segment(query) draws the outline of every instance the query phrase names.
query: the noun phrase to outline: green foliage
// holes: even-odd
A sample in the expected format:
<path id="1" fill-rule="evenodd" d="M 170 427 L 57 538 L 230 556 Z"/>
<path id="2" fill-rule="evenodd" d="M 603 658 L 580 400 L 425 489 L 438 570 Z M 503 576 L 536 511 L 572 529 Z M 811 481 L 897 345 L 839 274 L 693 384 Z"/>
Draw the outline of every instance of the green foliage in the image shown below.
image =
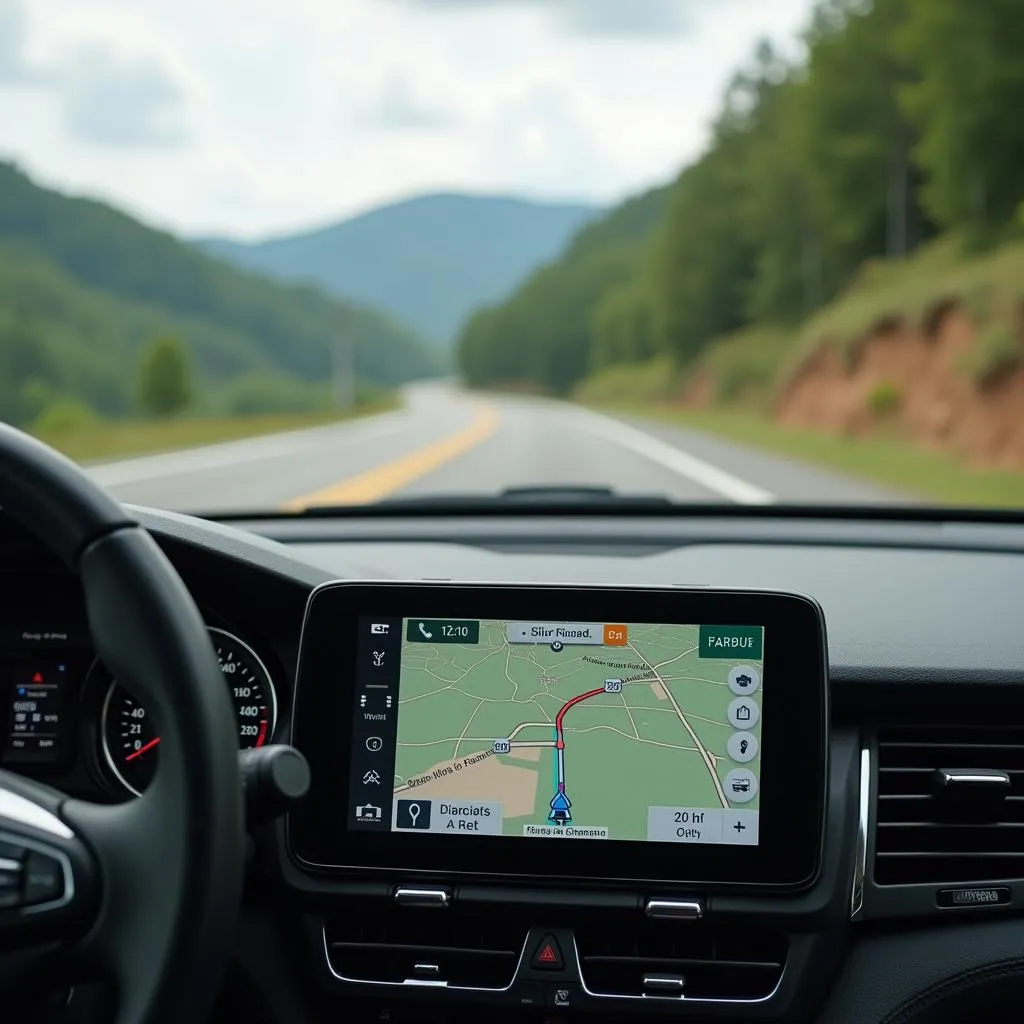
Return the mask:
<path id="1" fill-rule="evenodd" d="M 227 266 L 100 203 L 67 197 L 39 187 L 12 165 L 0 161 L 0 418 L 27 424 L 43 407 L 22 394 L 23 385 L 30 380 L 44 381 L 54 394 L 78 398 L 104 415 L 124 415 L 133 408 L 135 382 L 125 368 L 136 365 L 144 343 L 163 330 L 181 338 L 194 359 L 197 387 L 214 388 L 229 380 L 253 373 L 281 374 L 315 383 L 329 376 L 332 349 L 342 336 L 354 344 L 356 377 L 386 386 L 437 373 L 441 361 L 407 332 L 372 310 L 329 299 L 313 288 L 275 284 Z"/>
<path id="2" fill-rule="evenodd" d="M 899 43 L 913 78 L 901 91 L 902 104 L 919 135 L 914 157 L 924 177 L 923 198 L 928 209 L 941 226 L 965 228 L 975 239 L 1001 235 L 1011 223 L 1024 195 L 1020 171 L 1024 155 L 1024 48 L 1024 21 L 1019 0 L 908 0 L 909 16 L 899 35 Z"/>
<path id="3" fill-rule="evenodd" d="M 591 341 L 591 361 L 594 369 L 621 363 L 645 361 L 655 355 L 657 348 L 655 332 L 652 297 L 648 286 L 642 279 L 638 278 L 612 288 L 597 305 L 592 316 L 590 331 Z"/>
<path id="4" fill-rule="evenodd" d="M 99 421 L 94 410 L 82 401 L 72 398 L 60 398 L 54 400 L 44 408 L 33 420 L 30 428 L 33 433 L 44 436 L 59 436 L 68 435 L 91 427 Z"/>
<path id="5" fill-rule="evenodd" d="M 960 238 L 953 236 L 925 245 L 909 259 L 897 261 L 878 260 L 868 266 L 845 293 L 810 319 L 802 332 L 800 351 L 807 353 L 824 344 L 833 344 L 850 353 L 877 325 L 899 323 L 931 336 L 942 313 L 959 307 L 987 335 L 986 323 L 1008 323 L 1024 298 L 1024 243 L 1007 243 L 984 255 L 973 254 Z M 989 347 L 979 342 L 966 359 L 966 372 L 973 377 L 972 365 L 989 361 L 977 353 Z"/>
<path id="6" fill-rule="evenodd" d="M 166 335 L 154 339 L 142 353 L 139 370 L 139 403 L 145 413 L 160 417 L 177 415 L 185 411 L 193 400 L 192 368 L 187 350 L 178 338 Z"/>
<path id="7" fill-rule="evenodd" d="M 772 398 L 779 375 L 780 367 L 785 366 L 797 338 L 789 329 L 770 328 L 749 328 L 720 340 L 706 350 L 696 366 L 696 372 L 706 374 L 712 384 L 714 399 L 723 404 L 741 403 L 748 408 L 761 408 Z"/>
<path id="8" fill-rule="evenodd" d="M 660 356 L 644 362 L 609 366 L 591 375 L 575 387 L 572 397 L 581 402 L 598 405 L 627 404 L 649 405 L 653 403 L 669 401 L 678 396 L 680 383 L 679 369 L 670 357 Z"/>
<path id="9" fill-rule="evenodd" d="M 622 312 L 599 312 L 598 307 L 619 287 L 626 287 L 640 276 L 648 235 L 661 216 L 668 192 L 660 188 L 628 202 L 599 221 L 584 228 L 571 243 L 563 260 L 538 269 L 507 302 L 478 311 L 464 326 L 455 348 L 459 369 L 470 384 L 478 386 L 531 386 L 535 389 L 563 394 L 584 377 L 593 364 L 603 365 L 623 343 Z M 638 353 L 649 353 L 653 349 L 638 340 L 642 334 L 649 341 L 645 328 L 637 326 L 628 343 Z M 636 294 L 621 303 L 629 306 L 636 325 L 641 319 L 642 299 Z M 598 321 L 602 324 L 604 353 L 595 357 L 593 350 L 593 332 Z"/>
<path id="10" fill-rule="evenodd" d="M 225 387 L 218 397 L 218 405 L 223 412 L 232 415 L 246 415 L 315 412 L 331 409 L 331 393 L 328 385 L 310 383 L 288 375 L 257 372 L 243 377 Z"/>
<path id="11" fill-rule="evenodd" d="M 1024 358 L 1024 349 L 1012 328 L 1005 323 L 993 322 L 980 331 L 972 348 L 962 357 L 961 368 L 979 389 L 992 386 L 1008 372 L 1017 367 Z"/>
<path id="12" fill-rule="evenodd" d="M 878 382 L 870 391 L 866 397 L 866 404 L 869 411 L 873 416 L 880 419 L 889 418 L 898 412 L 902 404 L 902 394 L 898 386 L 891 382 Z"/>

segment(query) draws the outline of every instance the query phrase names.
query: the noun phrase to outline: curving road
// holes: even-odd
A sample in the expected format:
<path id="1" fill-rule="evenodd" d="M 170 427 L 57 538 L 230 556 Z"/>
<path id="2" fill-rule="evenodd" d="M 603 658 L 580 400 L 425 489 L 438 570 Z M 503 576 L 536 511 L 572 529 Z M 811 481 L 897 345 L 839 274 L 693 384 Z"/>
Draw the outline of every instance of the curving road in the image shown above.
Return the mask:
<path id="1" fill-rule="evenodd" d="M 299 507 L 305 504 L 352 504 L 385 498 L 456 493 L 488 496 L 507 487 L 539 485 L 604 485 L 623 493 L 666 496 L 683 501 L 766 503 L 775 501 L 873 503 L 907 500 L 869 484 L 692 431 L 647 422 L 606 417 L 567 405 L 535 398 L 469 395 L 443 383 L 410 387 L 401 410 L 341 424 L 90 466 L 89 473 L 124 501 L 191 512 L 240 512 Z"/>

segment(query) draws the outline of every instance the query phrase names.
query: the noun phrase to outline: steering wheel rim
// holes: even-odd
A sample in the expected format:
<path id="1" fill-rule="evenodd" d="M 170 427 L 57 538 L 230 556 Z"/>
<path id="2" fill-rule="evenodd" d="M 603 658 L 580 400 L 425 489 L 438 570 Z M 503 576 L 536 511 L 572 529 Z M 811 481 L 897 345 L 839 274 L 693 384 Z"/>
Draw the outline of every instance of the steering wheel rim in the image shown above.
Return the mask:
<path id="1" fill-rule="evenodd" d="M 144 701 L 160 732 L 161 752 L 154 780 L 142 797 L 117 806 L 83 802 L 21 777 L 0 771 L 0 833 L 64 847 L 74 880 L 74 914 L 65 905 L 47 929 L 46 915 L 37 914 L 28 932 L 17 932 L 24 917 L 0 910 L 0 938 L 24 935 L 20 956 L 37 949 L 52 957 L 57 941 L 79 971 L 100 969 L 116 981 L 118 1024 L 152 1024 L 200 1018 L 212 1003 L 234 934 L 244 871 L 243 811 L 232 707 L 203 620 L 184 584 L 155 542 L 125 508 L 94 484 L 77 465 L 42 443 L 0 423 L 0 506 L 80 574 L 95 650 L 117 679 Z M 10 816 L 25 800 L 63 826 L 71 838 L 39 816 Z"/>

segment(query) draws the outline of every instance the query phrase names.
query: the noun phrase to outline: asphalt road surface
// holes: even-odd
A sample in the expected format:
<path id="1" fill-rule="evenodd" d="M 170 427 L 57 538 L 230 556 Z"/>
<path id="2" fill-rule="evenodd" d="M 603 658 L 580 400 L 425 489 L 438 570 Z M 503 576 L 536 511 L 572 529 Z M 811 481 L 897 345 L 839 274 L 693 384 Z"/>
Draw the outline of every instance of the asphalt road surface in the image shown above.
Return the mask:
<path id="1" fill-rule="evenodd" d="M 352 504 L 396 497 L 445 494 L 490 495 L 509 487 L 556 485 L 610 486 L 624 494 L 665 495 L 680 501 L 885 503 L 907 499 L 833 472 L 754 450 L 704 434 L 643 421 L 610 418 L 567 405 L 534 398 L 469 395 L 446 385 L 430 384 L 409 389 L 402 409 L 346 423 L 91 466 L 88 472 L 123 501 L 190 512 L 241 512 L 300 507 L 309 504 Z"/>

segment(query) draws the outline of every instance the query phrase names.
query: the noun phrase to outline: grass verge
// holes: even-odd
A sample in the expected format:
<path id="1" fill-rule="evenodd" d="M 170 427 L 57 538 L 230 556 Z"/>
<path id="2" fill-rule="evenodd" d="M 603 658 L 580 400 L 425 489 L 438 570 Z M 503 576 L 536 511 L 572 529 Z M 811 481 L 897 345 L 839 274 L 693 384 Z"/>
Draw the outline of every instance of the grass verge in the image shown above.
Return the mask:
<path id="1" fill-rule="evenodd" d="M 76 461 L 102 460 L 120 457 L 180 449 L 327 424 L 381 412 L 396 407 L 397 399 L 387 398 L 368 403 L 346 413 L 329 412 L 274 414 L 228 417 L 186 418 L 160 421 L 148 420 L 119 420 L 99 421 L 64 431 L 42 431 L 36 436 Z"/>
<path id="2" fill-rule="evenodd" d="M 975 470 L 961 464 L 951 455 L 926 451 L 903 439 L 887 437 L 852 438 L 784 427 L 759 415 L 729 410 L 693 410 L 649 405 L 642 407 L 618 405 L 607 411 L 617 411 L 707 432 L 746 445 L 783 454 L 805 462 L 829 468 L 882 485 L 913 500 L 925 499 L 938 504 L 1024 508 L 1024 472 Z"/>

